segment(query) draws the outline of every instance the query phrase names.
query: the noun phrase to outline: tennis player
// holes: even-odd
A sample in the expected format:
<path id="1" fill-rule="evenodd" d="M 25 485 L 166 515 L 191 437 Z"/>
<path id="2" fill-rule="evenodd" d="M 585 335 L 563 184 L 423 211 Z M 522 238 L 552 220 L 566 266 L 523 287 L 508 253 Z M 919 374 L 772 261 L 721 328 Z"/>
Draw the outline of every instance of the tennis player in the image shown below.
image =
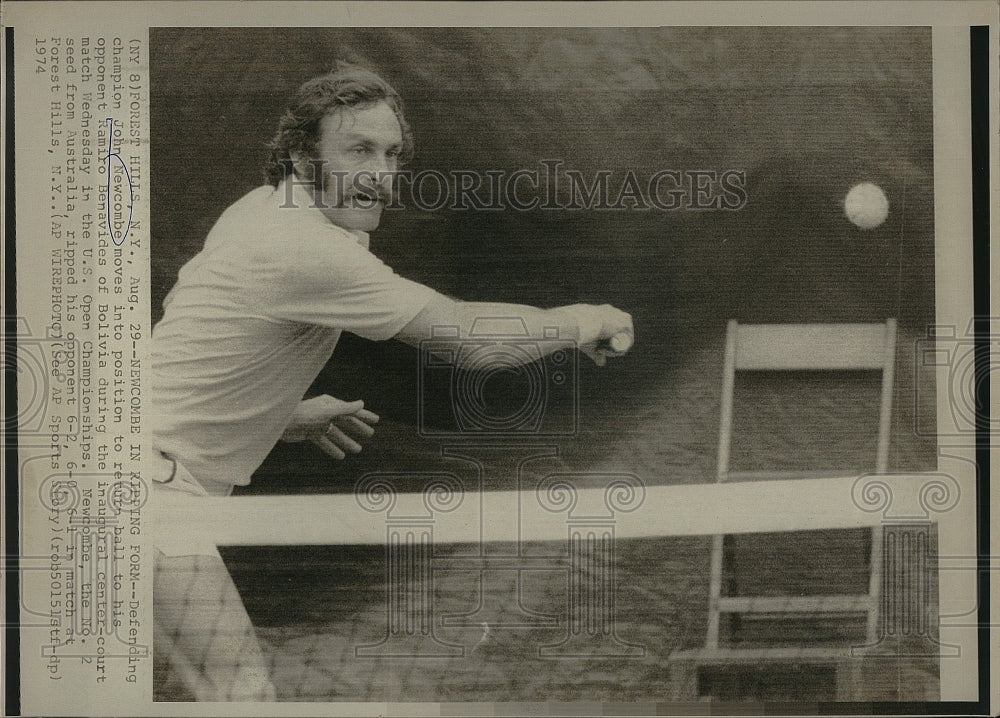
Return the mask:
<path id="1" fill-rule="evenodd" d="M 394 175 L 412 153 L 412 139 L 399 96 L 379 75 L 344 64 L 331 73 L 304 83 L 279 123 L 267 171 L 269 184 L 251 191 L 226 210 L 209 233 L 202 251 L 182 268 L 153 333 L 152 380 L 155 448 L 159 464 L 154 492 L 161 501 L 193 501 L 200 495 L 223 496 L 247 482 L 278 440 L 314 440 L 335 458 L 358 452 L 379 418 L 362 405 L 327 396 L 303 400 L 303 395 L 331 356 L 343 330 L 373 340 L 397 339 L 417 346 L 439 326 L 458 327 L 459 338 L 468 336 L 474 322 L 500 317 L 519 320 L 532 337 L 570 339 L 598 364 L 626 352 L 633 332 L 631 316 L 613 307 L 577 304 L 545 309 L 525 305 L 458 301 L 398 275 L 368 250 L 368 232 L 376 229 L 392 192 Z M 252 628 L 223 563 L 210 541 L 187 531 L 158 548 L 155 612 L 162 684 L 181 684 L 199 700 L 268 700 L 276 697 Z"/>

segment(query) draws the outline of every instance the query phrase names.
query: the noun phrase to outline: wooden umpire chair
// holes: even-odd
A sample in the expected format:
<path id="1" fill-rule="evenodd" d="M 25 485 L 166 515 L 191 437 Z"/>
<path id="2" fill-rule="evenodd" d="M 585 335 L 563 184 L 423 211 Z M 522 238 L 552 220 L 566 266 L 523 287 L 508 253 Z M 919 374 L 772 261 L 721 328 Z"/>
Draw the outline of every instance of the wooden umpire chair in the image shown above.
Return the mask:
<path id="1" fill-rule="evenodd" d="M 839 475 L 826 471 L 739 471 L 730 469 L 735 378 L 737 371 L 852 370 L 882 370 L 877 446 L 874 467 L 875 473 L 887 472 L 895 366 L 896 324 L 893 318 L 882 324 L 739 324 L 732 319 L 727 327 L 716 481 L 757 481 L 829 477 Z M 672 681 L 675 701 L 697 699 L 697 674 L 700 667 L 825 663 L 835 666 L 837 700 L 862 700 L 860 658 L 852 655 L 852 646 L 744 648 L 720 645 L 720 621 L 723 614 L 739 614 L 750 619 L 756 616 L 806 618 L 866 613 L 866 641 L 870 646 L 878 641 L 882 572 L 882 528 L 872 528 L 868 591 L 858 595 L 823 595 L 763 597 L 723 594 L 724 535 L 713 535 L 710 564 L 708 622 L 704 647 L 672 653 L 673 668 L 679 669 Z"/>

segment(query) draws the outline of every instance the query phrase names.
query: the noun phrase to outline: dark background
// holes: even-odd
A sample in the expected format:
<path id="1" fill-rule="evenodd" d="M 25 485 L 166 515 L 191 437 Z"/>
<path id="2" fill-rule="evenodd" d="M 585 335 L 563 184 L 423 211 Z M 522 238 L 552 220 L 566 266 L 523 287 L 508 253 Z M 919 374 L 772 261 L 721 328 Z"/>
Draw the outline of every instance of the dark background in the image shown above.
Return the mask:
<path id="1" fill-rule="evenodd" d="M 180 266 L 197 252 L 221 211 L 263 180 L 262 169 L 277 119 L 297 86 L 343 59 L 370 67 L 388 79 L 403 96 L 417 143 L 411 170 L 541 169 L 540 159 L 558 159 L 589 176 L 600 168 L 612 171 L 614 188 L 630 168 L 642 179 L 660 170 L 745 170 L 748 202 L 740 211 L 673 210 L 485 212 L 411 209 L 386 213 L 371 248 L 399 273 L 466 300 L 513 301 L 548 306 L 582 301 L 614 303 L 634 315 L 638 343 L 630 355 L 601 371 L 581 361 L 578 388 L 579 433 L 560 442 L 561 456 L 544 467 L 632 471 L 653 484 L 713 480 L 724 325 L 728 318 L 758 322 L 877 321 L 896 316 L 901 326 L 892 469 L 933 468 L 934 445 L 913 436 L 914 403 L 932 398 L 914 390 L 913 341 L 934 318 L 933 156 L 930 29 L 898 28 L 362 29 L 153 29 L 151 35 L 153 322 Z M 341 491 L 367 471 L 422 469 L 438 464 L 442 441 L 418 436 L 417 351 L 394 342 L 375 344 L 347 335 L 313 389 L 349 399 L 362 397 L 385 421 L 364 454 L 335 466 L 310 446 L 278 446 L 248 491 Z M 801 388 L 775 388 L 768 396 L 798 391 L 805 414 L 787 420 L 794 427 L 816 413 L 807 402 L 821 393 L 821 420 L 840 428 L 816 426 L 794 441 L 780 431 L 767 451 L 809 453 L 816 439 L 842 435 L 866 451 L 874 428 L 877 384 L 858 392 L 852 375 L 817 384 L 807 376 Z M 889 220 L 873 231 L 858 230 L 843 217 L 843 196 L 862 180 L 880 184 L 890 200 Z M 838 415 L 837 397 L 850 408 Z"/>

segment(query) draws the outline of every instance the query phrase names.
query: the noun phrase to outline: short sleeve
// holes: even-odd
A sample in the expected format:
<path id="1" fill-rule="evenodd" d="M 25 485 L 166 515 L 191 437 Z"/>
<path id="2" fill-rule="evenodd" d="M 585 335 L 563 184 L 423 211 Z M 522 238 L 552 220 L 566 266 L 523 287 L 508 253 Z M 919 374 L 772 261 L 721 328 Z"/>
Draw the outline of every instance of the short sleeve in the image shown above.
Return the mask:
<path id="1" fill-rule="evenodd" d="M 262 271 L 260 288 L 264 290 L 256 294 L 259 312 L 276 319 L 300 322 L 345 330 L 371 340 L 382 340 L 394 337 L 422 310 L 437 292 L 429 287 L 401 277 L 348 234 L 331 227 L 328 231 L 315 232 L 305 237 L 300 236 L 283 247 L 275 246 L 258 266 Z"/>

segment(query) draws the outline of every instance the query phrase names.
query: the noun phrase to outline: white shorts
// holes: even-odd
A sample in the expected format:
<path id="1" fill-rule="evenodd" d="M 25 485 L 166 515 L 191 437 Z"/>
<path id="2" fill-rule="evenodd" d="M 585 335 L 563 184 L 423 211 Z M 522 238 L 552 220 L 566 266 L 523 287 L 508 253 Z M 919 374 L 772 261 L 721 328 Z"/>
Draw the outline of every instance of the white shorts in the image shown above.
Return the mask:
<path id="1" fill-rule="evenodd" d="M 153 522 L 154 546 L 167 556 L 203 555 L 219 557 L 219 553 L 208 527 L 196 520 L 197 513 L 192 511 L 193 520 L 182 525 L 168 525 L 157 520 L 158 508 L 170 508 L 175 516 L 178 509 L 195 508 L 210 495 L 195 478 L 176 460 L 154 451 L 154 458 L 150 471 L 152 482 L 151 503 Z"/>

